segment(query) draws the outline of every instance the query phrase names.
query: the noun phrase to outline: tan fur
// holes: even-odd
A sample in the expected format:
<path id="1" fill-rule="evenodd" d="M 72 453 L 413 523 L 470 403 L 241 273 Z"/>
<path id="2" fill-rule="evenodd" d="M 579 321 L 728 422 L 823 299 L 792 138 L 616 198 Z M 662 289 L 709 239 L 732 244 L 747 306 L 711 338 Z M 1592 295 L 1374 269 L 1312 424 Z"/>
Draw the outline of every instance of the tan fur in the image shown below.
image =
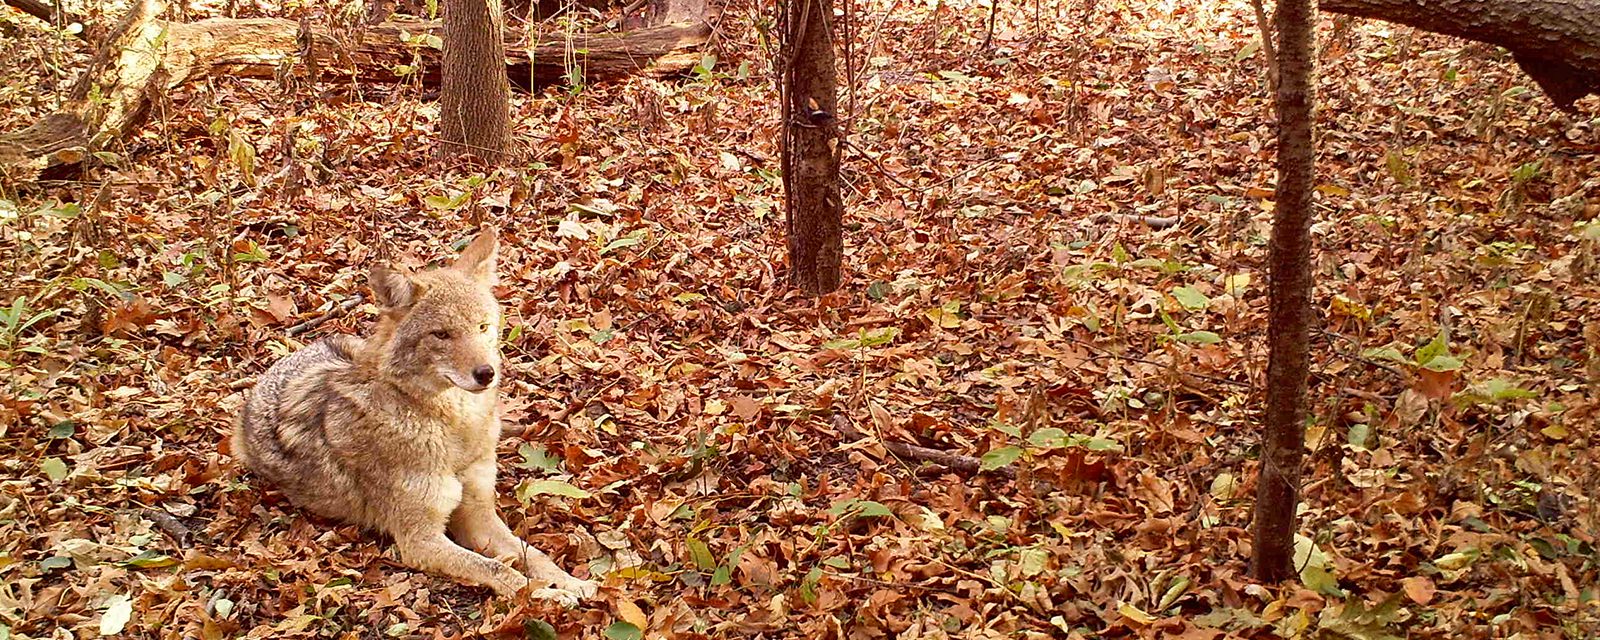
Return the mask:
<path id="1" fill-rule="evenodd" d="M 574 578 L 515 535 L 495 512 L 495 445 L 501 429 L 495 409 L 499 378 L 499 307 L 490 290 L 494 280 L 496 236 L 487 228 L 451 267 L 416 273 L 381 266 L 373 269 L 370 282 L 383 312 L 373 335 L 364 339 L 340 335 L 314 343 L 275 364 L 259 379 L 235 425 L 232 453 L 256 473 L 278 485 L 294 504 L 322 515 L 366 526 L 393 536 L 403 564 L 514 595 L 532 582 L 532 595 L 572 604 L 595 593 L 596 584 Z M 493 373 L 488 385 L 480 382 L 484 373 Z"/>

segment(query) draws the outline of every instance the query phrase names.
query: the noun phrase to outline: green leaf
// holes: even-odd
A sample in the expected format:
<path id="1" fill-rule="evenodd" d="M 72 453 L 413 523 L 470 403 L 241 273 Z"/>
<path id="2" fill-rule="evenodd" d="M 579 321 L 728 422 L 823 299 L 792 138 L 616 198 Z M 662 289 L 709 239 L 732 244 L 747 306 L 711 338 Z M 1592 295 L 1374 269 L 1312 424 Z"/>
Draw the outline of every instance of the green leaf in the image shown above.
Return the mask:
<path id="1" fill-rule="evenodd" d="M 800 588 L 801 599 L 808 604 L 815 603 L 818 596 L 816 589 L 823 574 L 821 567 L 814 566 L 810 569 L 802 580 Z"/>
<path id="2" fill-rule="evenodd" d="M 539 619 L 528 619 L 523 622 L 524 630 L 524 635 L 527 640 L 559 640 L 559 637 L 551 624 Z"/>
<path id="3" fill-rule="evenodd" d="M 867 288 L 867 296 L 874 301 L 881 301 L 885 300 L 891 290 L 890 284 L 882 281 L 875 281 Z"/>
<path id="4" fill-rule="evenodd" d="M 73 563 L 71 556 L 61 555 L 56 555 L 40 561 L 40 569 L 47 573 L 53 570 L 67 568 L 72 567 Z"/>
<path id="5" fill-rule="evenodd" d="M 832 349 L 851 350 L 859 348 L 861 344 L 859 339 L 832 339 L 824 342 L 822 346 L 827 349 Z"/>
<path id="6" fill-rule="evenodd" d="M 1363 450 L 1367 449 L 1366 444 L 1369 438 L 1370 433 L 1370 429 L 1369 425 L 1362 423 L 1351 424 L 1348 432 L 1347 439 L 1348 444 L 1353 448 Z"/>
<path id="7" fill-rule="evenodd" d="M 1217 333 L 1209 331 L 1198 331 L 1182 333 L 1175 337 L 1180 342 L 1196 344 L 1215 344 L 1221 342 L 1221 338 Z"/>
<path id="8" fill-rule="evenodd" d="M 121 288 L 98 278 L 87 277 L 85 278 L 76 278 L 69 286 L 77 291 L 84 291 L 91 287 L 98 289 L 114 297 L 120 297 L 123 292 Z"/>
<path id="9" fill-rule="evenodd" d="M 1515 382 L 1502 378 L 1495 378 L 1482 383 L 1483 390 L 1490 400 L 1497 402 L 1506 400 L 1525 399 L 1538 397 L 1538 393 L 1520 388 Z"/>
<path id="10" fill-rule="evenodd" d="M 1216 500 L 1231 500 L 1238 488 L 1238 482 L 1234 475 L 1230 473 L 1224 472 L 1214 478 L 1210 487 L 1210 493 Z"/>
<path id="11" fill-rule="evenodd" d="M 857 517 L 892 517 L 894 514 L 887 506 L 879 502 L 868 500 L 863 500 L 858 503 L 859 509 L 857 513 Z"/>
<path id="12" fill-rule="evenodd" d="M 1414 355 L 1415 365 L 1427 367 L 1430 362 L 1437 358 L 1450 355 L 1448 339 L 1442 330 L 1427 344 L 1418 348 Z M 1441 371 L 1444 369 L 1435 369 Z"/>
<path id="13" fill-rule="evenodd" d="M 55 482 L 59 482 L 65 478 L 68 473 L 68 466 L 59 458 L 52 457 L 43 459 L 40 463 L 40 467 L 49 479 Z"/>
<path id="14" fill-rule="evenodd" d="M 123 566 L 145 569 L 162 568 L 177 565 L 178 561 L 155 550 L 145 550 L 139 554 L 122 562 Z"/>
<path id="15" fill-rule="evenodd" d="M 980 469 L 987 471 L 996 469 L 1009 465 L 1018 459 L 1024 453 L 1020 447 L 1009 446 L 992 450 L 984 454 L 980 460 Z"/>
<path id="16" fill-rule="evenodd" d="M 1035 446 L 1045 448 L 1053 448 L 1062 447 L 1067 445 L 1067 435 L 1065 431 L 1061 429 L 1052 427 L 1048 427 L 1037 430 L 1031 434 L 1028 439 L 1029 443 Z"/>
<path id="17" fill-rule="evenodd" d="M 246 241 L 248 249 L 245 251 L 233 253 L 233 259 L 235 262 L 246 263 L 256 263 L 268 261 L 268 256 L 263 248 L 258 244 L 253 241 Z"/>
<path id="18" fill-rule="evenodd" d="M 1337 579 L 1326 569 L 1318 566 L 1309 566 L 1301 570 L 1300 575 L 1301 580 L 1305 587 L 1314 591 L 1327 595 L 1341 597 L 1345 595 L 1344 591 L 1339 588 Z"/>
<path id="19" fill-rule="evenodd" d="M 109 599 L 109 604 L 102 615 L 99 625 L 99 632 L 101 636 L 121 634 L 127 625 L 132 617 L 132 602 L 130 597 L 124 594 L 118 594 Z"/>
<path id="20" fill-rule="evenodd" d="M 52 439 L 60 439 L 71 438 L 75 432 L 76 423 L 71 420 L 64 420 L 52 426 L 47 432 L 47 436 Z"/>
<path id="21" fill-rule="evenodd" d="M 618 621 L 611 624 L 602 634 L 609 640 L 642 640 L 643 636 L 643 632 L 638 627 L 631 623 L 623 621 Z"/>
<path id="22" fill-rule="evenodd" d="M 452 197 L 441 195 L 429 195 L 424 198 L 424 203 L 430 207 L 436 209 L 447 210 L 453 208 L 454 205 Z"/>
<path id="23" fill-rule="evenodd" d="M 523 442 L 519 447 L 518 452 L 524 460 L 515 466 L 528 469 L 538 469 L 551 472 L 557 471 L 561 462 L 561 458 L 549 455 L 547 449 L 541 444 Z"/>
<path id="24" fill-rule="evenodd" d="M 988 426 L 993 429 L 1014 437 L 1020 438 L 1022 436 L 1020 427 L 1013 425 L 997 421 L 991 421 Z"/>
<path id="25" fill-rule="evenodd" d="M 731 566 L 726 564 L 717 567 L 713 573 L 710 582 L 711 586 L 722 586 L 731 583 Z"/>
<path id="26" fill-rule="evenodd" d="M 1083 444 L 1084 448 L 1094 451 L 1123 451 L 1123 446 L 1115 440 L 1099 437 L 1089 437 Z"/>
<path id="27" fill-rule="evenodd" d="M 1512 171 L 1512 177 L 1514 182 L 1519 183 L 1524 183 L 1528 182 L 1538 175 L 1542 164 L 1538 161 L 1534 161 L 1527 163 L 1521 164 Z"/>
<path id="28" fill-rule="evenodd" d="M 859 344 L 863 347 L 874 347 L 883 345 L 892 342 L 899 333 L 899 329 L 894 327 L 884 327 L 878 329 L 862 332 Z"/>
<path id="29" fill-rule="evenodd" d="M 697 569 L 704 571 L 709 571 L 715 568 L 717 564 L 713 555 L 706 544 L 706 543 L 697 538 L 691 536 L 686 538 L 685 543 L 691 558 Z"/>
<path id="30" fill-rule="evenodd" d="M 1191 311 L 1205 309 L 1209 303 L 1209 298 L 1204 294 L 1192 287 L 1188 286 L 1180 286 L 1171 291 L 1172 296 L 1186 309 Z"/>
<path id="31" fill-rule="evenodd" d="M 893 512 L 881 503 L 869 500 L 853 499 L 848 499 L 835 503 L 828 511 L 829 515 L 840 516 L 853 513 L 856 517 L 874 517 L 893 516 Z"/>
<path id="32" fill-rule="evenodd" d="M 1471 565 L 1477 560 L 1481 553 L 1477 548 L 1470 548 L 1463 551 L 1446 554 L 1434 560 L 1433 564 L 1441 569 L 1450 570 L 1456 570 L 1464 568 Z"/>
<path id="33" fill-rule="evenodd" d="M 1433 371 L 1443 372 L 1459 370 L 1463 366 L 1463 362 L 1453 356 L 1447 355 L 1440 355 L 1432 358 L 1422 365 L 1422 368 Z"/>
<path id="34" fill-rule="evenodd" d="M 525 481 L 518 487 L 517 496 L 520 501 L 526 504 L 535 496 L 542 495 L 554 495 L 580 499 L 590 498 L 590 493 L 563 481 L 555 480 L 537 480 L 535 481 Z"/>
<path id="35" fill-rule="evenodd" d="M 623 237 L 615 239 L 610 242 L 601 250 L 600 255 L 604 255 L 615 250 L 633 246 L 640 244 L 643 240 L 647 232 L 641 229 L 633 232 Z"/>
<path id="36" fill-rule="evenodd" d="M 1402 364 L 1411 364 L 1410 359 L 1406 357 L 1403 353 L 1393 346 L 1385 346 L 1365 350 L 1362 355 L 1366 358 L 1376 360 L 1387 360 Z"/>

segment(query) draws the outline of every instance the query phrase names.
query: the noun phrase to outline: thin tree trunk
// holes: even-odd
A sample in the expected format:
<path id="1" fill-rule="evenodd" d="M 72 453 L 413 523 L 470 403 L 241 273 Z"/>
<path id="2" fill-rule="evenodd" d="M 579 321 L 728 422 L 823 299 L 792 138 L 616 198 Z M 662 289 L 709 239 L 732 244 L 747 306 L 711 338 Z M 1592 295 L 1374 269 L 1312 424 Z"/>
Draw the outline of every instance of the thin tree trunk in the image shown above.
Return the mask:
<path id="1" fill-rule="evenodd" d="M 1394 22 L 1425 30 L 1501 46 L 1512 52 L 1518 64 L 1561 109 L 1573 110 L 1575 101 L 1591 93 L 1600 94 L 1600 0 L 1321 0 L 1320 10 Z"/>
<path id="2" fill-rule="evenodd" d="M 509 86 L 506 71 L 501 4 L 499 0 L 444 0 L 440 130 L 443 143 L 439 149 L 445 158 L 471 156 L 492 164 L 500 163 L 506 152 L 510 135 Z"/>
<path id="3" fill-rule="evenodd" d="M 838 181 L 840 157 L 836 111 L 837 82 L 833 41 L 831 0 L 787 0 L 783 52 L 786 60 L 782 90 L 783 143 L 782 147 L 790 281 L 804 294 L 816 296 L 836 290 L 841 283 L 842 239 L 842 203 Z"/>
<path id="4" fill-rule="evenodd" d="M 1278 124 L 1278 182 L 1269 260 L 1269 355 L 1264 433 L 1253 523 L 1253 575 L 1263 582 L 1279 582 L 1293 575 L 1292 561 L 1307 409 L 1306 395 L 1309 365 L 1309 332 L 1312 290 L 1310 240 L 1314 170 L 1313 121 L 1313 0 L 1278 0 L 1275 18 L 1278 46 L 1279 83 L 1276 92 Z"/>

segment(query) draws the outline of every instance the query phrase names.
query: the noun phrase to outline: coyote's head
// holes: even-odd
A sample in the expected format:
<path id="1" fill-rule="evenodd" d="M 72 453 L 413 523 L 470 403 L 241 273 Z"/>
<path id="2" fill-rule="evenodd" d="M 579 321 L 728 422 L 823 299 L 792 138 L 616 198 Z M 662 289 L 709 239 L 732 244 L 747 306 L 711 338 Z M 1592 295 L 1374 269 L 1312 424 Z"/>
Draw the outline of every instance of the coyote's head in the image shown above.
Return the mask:
<path id="1" fill-rule="evenodd" d="M 401 268 L 382 265 L 372 268 L 369 281 L 382 313 L 373 341 L 379 353 L 379 365 L 385 375 L 398 378 L 403 385 L 439 391 L 452 385 L 474 393 L 492 388 L 498 380 L 500 363 L 499 341 L 501 312 L 491 290 L 495 279 L 496 232 L 486 226 L 452 266 L 414 273 Z"/>

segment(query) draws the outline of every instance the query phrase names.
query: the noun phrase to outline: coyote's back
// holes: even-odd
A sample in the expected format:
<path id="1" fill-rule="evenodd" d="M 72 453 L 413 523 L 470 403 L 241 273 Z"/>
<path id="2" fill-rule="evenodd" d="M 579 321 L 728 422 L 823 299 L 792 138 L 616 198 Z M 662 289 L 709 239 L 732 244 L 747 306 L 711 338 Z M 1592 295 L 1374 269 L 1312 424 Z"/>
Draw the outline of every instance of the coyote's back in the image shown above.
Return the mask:
<path id="1" fill-rule="evenodd" d="M 336 447 L 329 441 L 329 420 L 347 422 L 360 419 L 363 412 L 351 396 L 352 389 L 340 389 L 356 375 L 354 352 L 360 348 L 360 340 L 349 336 L 334 336 L 313 343 L 274 364 L 259 378 L 237 421 L 232 444 L 233 454 L 254 471 L 277 485 L 299 505 L 327 517 L 349 518 L 362 509 L 351 503 L 358 492 L 333 457 Z"/>

